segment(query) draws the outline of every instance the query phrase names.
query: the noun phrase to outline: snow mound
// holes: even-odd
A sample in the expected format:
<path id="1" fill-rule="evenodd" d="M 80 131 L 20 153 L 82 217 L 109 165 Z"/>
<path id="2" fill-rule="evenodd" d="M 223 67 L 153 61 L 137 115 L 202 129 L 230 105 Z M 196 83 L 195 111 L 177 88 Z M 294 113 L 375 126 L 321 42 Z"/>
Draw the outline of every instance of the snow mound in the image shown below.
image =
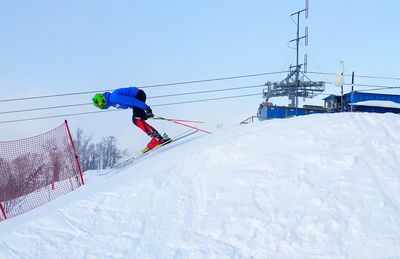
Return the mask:
<path id="1" fill-rule="evenodd" d="M 166 149 L 114 175 L 89 178 L 85 186 L 42 207 L 20 216 L 0 223 L 0 258 L 249 258 L 288 257 L 313 258 L 317 257 L 344 258 L 399 257 L 400 250 L 400 116 L 392 114 L 346 114 L 319 114 L 280 120 L 273 120 L 223 129 L 210 136 L 197 137 L 183 144 L 166 146 Z"/>

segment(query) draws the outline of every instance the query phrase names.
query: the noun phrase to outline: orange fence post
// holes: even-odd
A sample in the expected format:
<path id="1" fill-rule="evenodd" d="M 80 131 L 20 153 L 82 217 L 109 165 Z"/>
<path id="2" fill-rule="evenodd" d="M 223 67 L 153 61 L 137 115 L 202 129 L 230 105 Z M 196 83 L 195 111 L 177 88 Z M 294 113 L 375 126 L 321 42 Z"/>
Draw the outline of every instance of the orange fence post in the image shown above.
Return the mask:
<path id="1" fill-rule="evenodd" d="M 74 145 L 70 131 L 67 120 L 65 120 L 65 124 L 67 129 L 70 140 L 74 153 L 77 165 L 79 171 L 82 184 L 83 185 L 84 185 L 84 181 L 83 176 L 80 165 L 76 151 Z"/>
<path id="2" fill-rule="evenodd" d="M 0 207 L 5 220 L 7 219 L 7 217 L 4 209 L 0 201 Z"/>

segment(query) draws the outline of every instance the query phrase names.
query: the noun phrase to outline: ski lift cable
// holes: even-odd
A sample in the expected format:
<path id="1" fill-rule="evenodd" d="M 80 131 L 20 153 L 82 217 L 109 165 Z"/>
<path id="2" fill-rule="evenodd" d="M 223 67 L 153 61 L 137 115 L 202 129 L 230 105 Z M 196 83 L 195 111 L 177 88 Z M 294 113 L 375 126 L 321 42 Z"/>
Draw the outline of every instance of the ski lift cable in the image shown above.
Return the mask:
<path id="1" fill-rule="evenodd" d="M 77 116 L 91 114 L 96 114 L 108 112 L 113 112 L 123 110 L 121 109 L 111 109 L 113 110 L 101 111 L 83 112 L 75 113 L 71 113 L 56 115 L 49 116 L 35 117 L 31 117 L 29 118 L 12 120 L 0 121 L 0 124 L 19 122 L 38 120 L 45 119 L 64 117 L 73 116 Z M 240 98 L 254 96 L 261 95 L 261 93 L 255 93 L 253 94 L 248 94 L 232 96 L 221 97 L 202 99 L 187 101 L 169 103 L 157 104 L 152 104 L 151 107 L 166 106 L 193 103 L 221 100 L 228 99 Z"/>
<path id="2" fill-rule="evenodd" d="M 143 89 L 148 88 L 163 87 L 167 86 L 180 85 L 200 83 L 216 81 L 239 79 L 243 78 L 263 76 L 277 74 L 285 73 L 288 71 L 277 71 L 275 72 L 269 72 L 253 74 L 240 75 L 238 76 L 225 77 L 206 79 L 187 81 L 168 83 L 149 85 L 141 86 L 139 87 Z M 98 90 L 78 92 L 67 93 L 48 95 L 26 97 L 7 99 L 0 100 L 0 102 L 6 102 L 26 100 L 35 99 L 41 99 L 46 98 L 66 96 L 77 95 L 88 94 L 101 92 L 112 91 L 116 89 L 104 89 L 102 90 Z"/>
<path id="3" fill-rule="evenodd" d="M 209 93 L 217 92 L 230 91 L 238 90 L 255 88 L 264 86 L 264 84 L 260 85 L 255 85 L 238 87 L 228 88 L 209 90 L 193 92 L 178 93 L 165 95 L 153 96 L 148 97 L 148 99 L 152 99 L 170 97 L 175 97 L 180 96 L 191 95 Z M 0 114 L 6 114 L 24 112 L 29 112 L 33 111 L 46 110 L 64 108 L 74 107 L 85 106 L 91 105 L 93 103 L 82 103 L 78 104 L 62 105 L 58 106 L 42 107 L 36 108 L 17 110 L 0 112 Z"/>

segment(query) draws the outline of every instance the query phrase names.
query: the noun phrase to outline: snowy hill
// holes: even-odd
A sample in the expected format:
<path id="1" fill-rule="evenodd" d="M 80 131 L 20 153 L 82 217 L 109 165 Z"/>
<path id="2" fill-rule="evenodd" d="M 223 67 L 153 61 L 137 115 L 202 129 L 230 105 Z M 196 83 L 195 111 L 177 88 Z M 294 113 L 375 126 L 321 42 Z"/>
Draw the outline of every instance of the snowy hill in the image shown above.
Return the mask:
<path id="1" fill-rule="evenodd" d="M 222 129 L 210 136 L 198 134 L 185 143 L 167 146 L 156 154 L 116 174 L 89 177 L 85 186 L 42 207 L 20 216 L 0 223 L 0 258 L 270 258 L 365 258 L 400 257 L 400 116 L 392 114 L 348 114 L 313 115 L 281 120 L 274 120 Z"/>

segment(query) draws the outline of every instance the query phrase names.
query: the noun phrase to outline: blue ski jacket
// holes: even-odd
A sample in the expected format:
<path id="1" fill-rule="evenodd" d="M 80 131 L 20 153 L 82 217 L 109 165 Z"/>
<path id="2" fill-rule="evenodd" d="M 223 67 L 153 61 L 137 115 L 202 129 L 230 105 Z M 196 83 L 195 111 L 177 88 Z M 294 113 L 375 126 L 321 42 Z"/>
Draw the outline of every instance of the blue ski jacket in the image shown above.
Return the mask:
<path id="1" fill-rule="evenodd" d="M 142 109 L 145 110 L 150 107 L 145 103 L 135 98 L 139 90 L 139 88 L 135 87 L 128 87 L 126 88 L 120 88 L 113 91 L 112 93 L 108 92 L 103 93 L 106 99 L 107 105 L 106 109 L 107 108 L 111 106 L 118 108 L 126 109 L 128 108 L 137 107 Z"/>

